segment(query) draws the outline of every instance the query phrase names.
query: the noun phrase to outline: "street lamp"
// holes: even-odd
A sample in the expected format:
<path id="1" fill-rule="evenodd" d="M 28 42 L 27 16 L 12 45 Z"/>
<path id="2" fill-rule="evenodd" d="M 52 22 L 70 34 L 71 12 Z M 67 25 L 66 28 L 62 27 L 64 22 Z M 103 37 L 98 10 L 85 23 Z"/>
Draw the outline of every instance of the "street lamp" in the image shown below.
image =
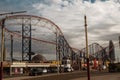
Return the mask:
<path id="1" fill-rule="evenodd" d="M 89 63 L 89 59 L 88 46 L 88 41 L 87 28 L 87 19 L 85 14 L 84 18 L 85 22 L 85 32 L 86 44 L 86 48 L 87 60 L 87 72 L 88 80 L 90 80 L 90 70 Z"/>

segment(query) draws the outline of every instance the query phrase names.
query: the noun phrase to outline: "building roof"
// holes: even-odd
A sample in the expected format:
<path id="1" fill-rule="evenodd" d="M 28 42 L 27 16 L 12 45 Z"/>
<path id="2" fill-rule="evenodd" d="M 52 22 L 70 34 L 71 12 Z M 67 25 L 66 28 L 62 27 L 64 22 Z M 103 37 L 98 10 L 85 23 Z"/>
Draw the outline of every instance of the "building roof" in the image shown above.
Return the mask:
<path id="1" fill-rule="evenodd" d="M 33 63 L 34 62 L 46 61 L 46 58 L 42 55 L 39 54 L 35 55 L 32 59 Z"/>

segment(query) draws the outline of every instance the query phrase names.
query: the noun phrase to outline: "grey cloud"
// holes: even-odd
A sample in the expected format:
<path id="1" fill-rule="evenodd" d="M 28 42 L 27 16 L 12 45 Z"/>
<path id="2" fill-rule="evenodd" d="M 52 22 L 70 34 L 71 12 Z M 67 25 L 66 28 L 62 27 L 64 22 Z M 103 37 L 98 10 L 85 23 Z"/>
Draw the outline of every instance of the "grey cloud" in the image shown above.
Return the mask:
<path id="1" fill-rule="evenodd" d="M 111 28 L 114 27 L 116 24 L 104 24 L 104 23 L 101 23 L 91 26 L 90 27 L 88 26 L 88 32 L 92 34 L 99 34 L 100 35 L 101 33 L 109 33 Z M 106 30 L 106 32 L 104 32 L 104 30 Z M 100 32 L 101 31 L 101 32 Z M 103 32 L 102 32 L 103 31 Z"/>
<path id="2" fill-rule="evenodd" d="M 108 35 L 103 35 L 98 37 L 98 39 L 105 41 L 113 40 L 114 41 L 118 41 L 118 37 L 120 36 L 120 33 L 112 33 L 111 35 L 111 33 Z"/>
<path id="3" fill-rule="evenodd" d="M 118 37 L 119 33 L 113 32 L 109 30 L 115 26 L 115 24 L 111 25 L 113 24 L 111 23 L 119 23 L 119 15 L 118 6 L 120 5 L 113 3 L 111 0 L 111 3 L 106 2 L 104 3 L 97 3 L 93 4 L 89 3 L 85 4 L 79 3 L 82 1 L 76 0 L 58 0 L 63 2 L 59 4 L 53 2 L 57 0 L 30 0 L 32 1 L 27 0 L 21 1 L 23 0 L 6 0 L 9 2 L 1 2 L 0 5 L 1 8 L 0 11 L 5 11 L 7 12 L 17 10 L 25 10 L 25 8 L 28 12 L 32 12 L 30 14 L 46 17 L 51 20 L 55 22 L 55 24 L 59 25 L 63 32 L 65 37 L 70 44 L 73 45 L 77 39 L 79 41 L 79 39 L 84 37 L 84 19 L 83 14 L 87 11 L 89 12 L 88 15 L 89 13 L 88 17 L 93 17 L 89 20 L 88 21 L 88 32 L 91 39 L 91 35 L 93 38 L 95 34 L 96 38 L 101 41 L 102 40 L 104 41 L 114 39 L 112 40 L 117 40 L 117 35 Z M 36 49 L 41 52 L 44 53 L 44 51 L 42 51 L 43 47 L 43 46 L 47 46 L 47 44 L 35 46 L 33 50 Z M 75 46 L 79 46 L 77 44 L 79 43 L 83 43 L 82 40 L 81 42 L 76 42 L 76 44 Z M 41 3 L 43 8 L 44 9 L 42 9 L 38 7 L 40 5 L 41 7 Z M 67 1 L 68 3 L 65 4 L 64 1 Z M 33 5 L 37 5 L 35 6 L 33 8 Z M 52 36 L 48 37 L 50 39 L 51 37 Z M 7 1 L 5 0 L 4 0 L 2 1 Z M 72 6 L 69 5 L 72 4 Z M 61 6 L 62 4 L 63 6 L 63 7 Z M 48 51 L 45 52 L 48 53 Z M 110 5 L 112 6 L 107 6 Z M 48 48 L 50 47 L 49 45 Z M 67 4 L 67 6 L 65 5 Z M 109 24 L 110 22 L 111 24 Z M 17 2 L 18 1 L 20 2 Z M 118 29 L 119 31 L 119 28 Z M 52 54 L 52 51 L 51 52 Z"/>

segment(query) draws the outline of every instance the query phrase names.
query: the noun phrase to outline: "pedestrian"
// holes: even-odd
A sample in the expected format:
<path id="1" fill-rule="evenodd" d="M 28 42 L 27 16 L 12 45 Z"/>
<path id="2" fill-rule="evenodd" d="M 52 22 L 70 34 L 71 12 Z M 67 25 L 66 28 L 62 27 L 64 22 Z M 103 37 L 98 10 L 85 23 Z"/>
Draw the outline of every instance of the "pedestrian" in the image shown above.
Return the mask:
<path id="1" fill-rule="evenodd" d="M 98 68 L 98 70 L 101 71 L 102 69 L 101 65 L 99 63 Z"/>

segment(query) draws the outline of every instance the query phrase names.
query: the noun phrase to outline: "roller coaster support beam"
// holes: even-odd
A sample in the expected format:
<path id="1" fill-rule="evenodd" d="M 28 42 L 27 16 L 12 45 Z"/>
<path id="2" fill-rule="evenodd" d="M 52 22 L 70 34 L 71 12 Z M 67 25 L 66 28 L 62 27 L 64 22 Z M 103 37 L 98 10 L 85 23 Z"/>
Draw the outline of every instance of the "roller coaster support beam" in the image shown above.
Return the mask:
<path id="1" fill-rule="evenodd" d="M 2 36 L 1 41 L 1 61 L 0 66 L 1 64 L 0 69 L 0 80 L 2 80 L 3 76 L 3 60 L 4 48 L 5 44 L 4 46 L 4 27 L 5 19 L 3 19 L 2 22 L 2 31 L 1 38 Z"/>
<path id="2" fill-rule="evenodd" d="M 13 35 L 11 35 L 11 55 L 10 53 L 11 58 L 11 62 L 13 62 Z"/>

